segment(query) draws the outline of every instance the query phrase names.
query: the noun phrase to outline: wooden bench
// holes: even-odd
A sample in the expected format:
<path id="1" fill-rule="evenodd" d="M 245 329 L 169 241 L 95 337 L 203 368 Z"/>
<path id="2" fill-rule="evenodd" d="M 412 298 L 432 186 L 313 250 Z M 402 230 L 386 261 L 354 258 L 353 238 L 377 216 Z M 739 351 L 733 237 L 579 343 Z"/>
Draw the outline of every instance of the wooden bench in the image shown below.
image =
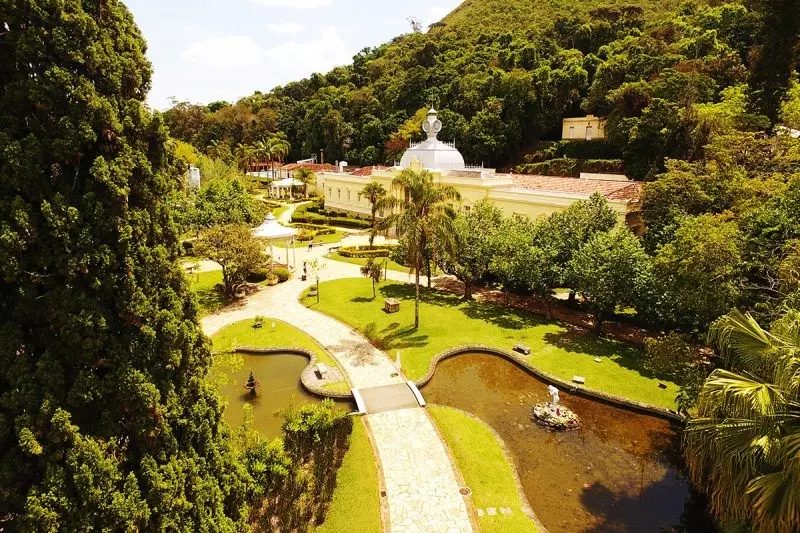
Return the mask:
<path id="1" fill-rule="evenodd" d="M 530 351 L 531 351 L 530 347 L 520 344 L 516 344 L 514 347 L 514 351 L 516 351 L 525 355 L 530 355 Z"/>
<path id="2" fill-rule="evenodd" d="M 585 384 L 585 377 L 577 375 L 574 375 L 572 379 L 573 382 L 579 384 Z"/>
<path id="3" fill-rule="evenodd" d="M 325 379 L 323 378 L 327 377 L 328 370 L 327 366 L 323 363 L 318 363 L 316 366 L 316 370 L 319 375 L 320 379 Z"/>
<path id="4" fill-rule="evenodd" d="M 340 245 L 335 245 L 337 246 L 331 246 L 329 247 L 329 251 L 332 252 L 338 251 L 341 247 Z"/>

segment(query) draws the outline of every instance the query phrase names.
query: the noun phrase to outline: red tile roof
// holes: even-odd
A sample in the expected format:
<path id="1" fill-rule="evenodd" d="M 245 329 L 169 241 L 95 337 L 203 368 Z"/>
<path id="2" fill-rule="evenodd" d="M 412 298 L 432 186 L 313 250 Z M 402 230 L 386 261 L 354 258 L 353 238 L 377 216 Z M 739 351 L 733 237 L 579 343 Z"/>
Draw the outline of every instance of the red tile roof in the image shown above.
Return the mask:
<path id="1" fill-rule="evenodd" d="M 575 178 L 532 175 L 512 175 L 514 187 L 526 189 L 569 193 L 588 196 L 597 191 L 610 200 L 638 200 L 641 196 L 642 186 L 641 182 L 625 181 L 615 181 L 584 179 Z"/>
<path id="2" fill-rule="evenodd" d="M 375 171 L 385 170 L 391 167 L 386 166 L 377 165 L 371 166 L 357 168 L 350 172 L 351 175 L 358 176 L 371 176 L 374 170 Z"/>
<path id="3" fill-rule="evenodd" d="M 328 171 L 336 171 L 337 169 L 334 165 L 328 164 L 306 163 L 290 163 L 282 166 L 279 170 L 288 171 L 294 170 L 302 168 L 307 169 L 313 172 Z"/>

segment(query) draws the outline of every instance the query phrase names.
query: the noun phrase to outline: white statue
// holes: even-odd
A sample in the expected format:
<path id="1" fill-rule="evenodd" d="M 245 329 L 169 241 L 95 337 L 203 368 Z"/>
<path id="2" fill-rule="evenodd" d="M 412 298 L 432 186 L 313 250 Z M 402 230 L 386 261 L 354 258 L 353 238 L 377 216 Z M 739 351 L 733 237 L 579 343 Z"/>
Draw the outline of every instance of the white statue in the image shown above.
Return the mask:
<path id="1" fill-rule="evenodd" d="M 551 411 L 558 414 L 559 392 L 557 388 L 552 385 L 548 385 L 548 392 L 551 397 Z"/>

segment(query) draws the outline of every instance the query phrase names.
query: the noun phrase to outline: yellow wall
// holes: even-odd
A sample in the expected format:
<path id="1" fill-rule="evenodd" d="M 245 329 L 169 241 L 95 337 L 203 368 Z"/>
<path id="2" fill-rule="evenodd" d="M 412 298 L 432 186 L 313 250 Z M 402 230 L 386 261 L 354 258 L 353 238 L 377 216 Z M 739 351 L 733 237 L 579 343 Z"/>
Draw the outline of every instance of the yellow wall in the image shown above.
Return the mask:
<path id="1" fill-rule="evenodd" d="M 592 129 L 592 140 L 601 139 L 605 139 L 605 121 L 592 115 L 589 115 L 585 117 L 565 118 L 562 123 L 562 139 L 567 140 L 586 140 L 586 130 L 589 125 Z M 570 136 L 570 128 L 573 128 L 573 137 Z"/>

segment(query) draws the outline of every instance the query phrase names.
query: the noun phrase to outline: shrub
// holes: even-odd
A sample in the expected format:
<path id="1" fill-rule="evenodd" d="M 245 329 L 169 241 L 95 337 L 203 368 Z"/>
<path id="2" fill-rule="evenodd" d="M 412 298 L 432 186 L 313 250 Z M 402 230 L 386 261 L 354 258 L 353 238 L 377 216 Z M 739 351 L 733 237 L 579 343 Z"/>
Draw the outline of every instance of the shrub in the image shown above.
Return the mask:
<path id="1" fill-rule="evenodd" d="M 258 268 L 248 273 L 245 279 L 251 283 L 258 283 L 262 282 L 266 280 L 269 274 L 268 268 Z"/>
<path id="2" fill-rule="evenodd" d="M 315 224 L 297 223 L 292 226 L 305 230 L 310 230 L 314 232 L 316 236 L 321 235 L 336 234 L 336 229 L 325 226 Z"/>
<path id="3" fill-rule="evenodd" d="M 395 246 L 356 246 L 352 247 L 343 247 L 338 250 L 339 254 L 345 257 L 356 258 L 366 258 L 389 257 L 392 251 Z"/>
<path id="4" fill-rule="evenodd" d="M 581 172 L 598 173 L 624 173 L 624 164 L 622 160 L 614 159 L 585 160 L 581 159 L 559 158 L 537 163 L 524 164 L 516 167 L 515 171 L 522 174 L 531 174 L 557 176 L 572 177 L 579 177 Z"/>
<path id="5" fill-rule="evenodd" d="M 273 276 L 277 277 L 279 282 L 284 282 L 291 278 L 291 272 L 286 268 L 282 267 L 278 267 L 273 270 Z"/>
<path id="6" fill-rule="evenodd" d="M 194 244 L 190 241 L 182 241 L 181 245 L 183 250 L 183 254 L 189 256 L 193 254 Z"/>
<path id="7" fill-rule="evenodd" d="M 305 231 L 300 231 L 295 235 L 295 239 L 299 241 L 304 242 L 312 240 L 315 236 L 316 234 L 315 232 Z"/>
<path id="8" fill-rule="evenodd" d="M 265 320 L 263 316 L 259 315 L 255 317 L 253 322 L 252 327 L 256 329 L 263 327 L 263 325 Z"/>

